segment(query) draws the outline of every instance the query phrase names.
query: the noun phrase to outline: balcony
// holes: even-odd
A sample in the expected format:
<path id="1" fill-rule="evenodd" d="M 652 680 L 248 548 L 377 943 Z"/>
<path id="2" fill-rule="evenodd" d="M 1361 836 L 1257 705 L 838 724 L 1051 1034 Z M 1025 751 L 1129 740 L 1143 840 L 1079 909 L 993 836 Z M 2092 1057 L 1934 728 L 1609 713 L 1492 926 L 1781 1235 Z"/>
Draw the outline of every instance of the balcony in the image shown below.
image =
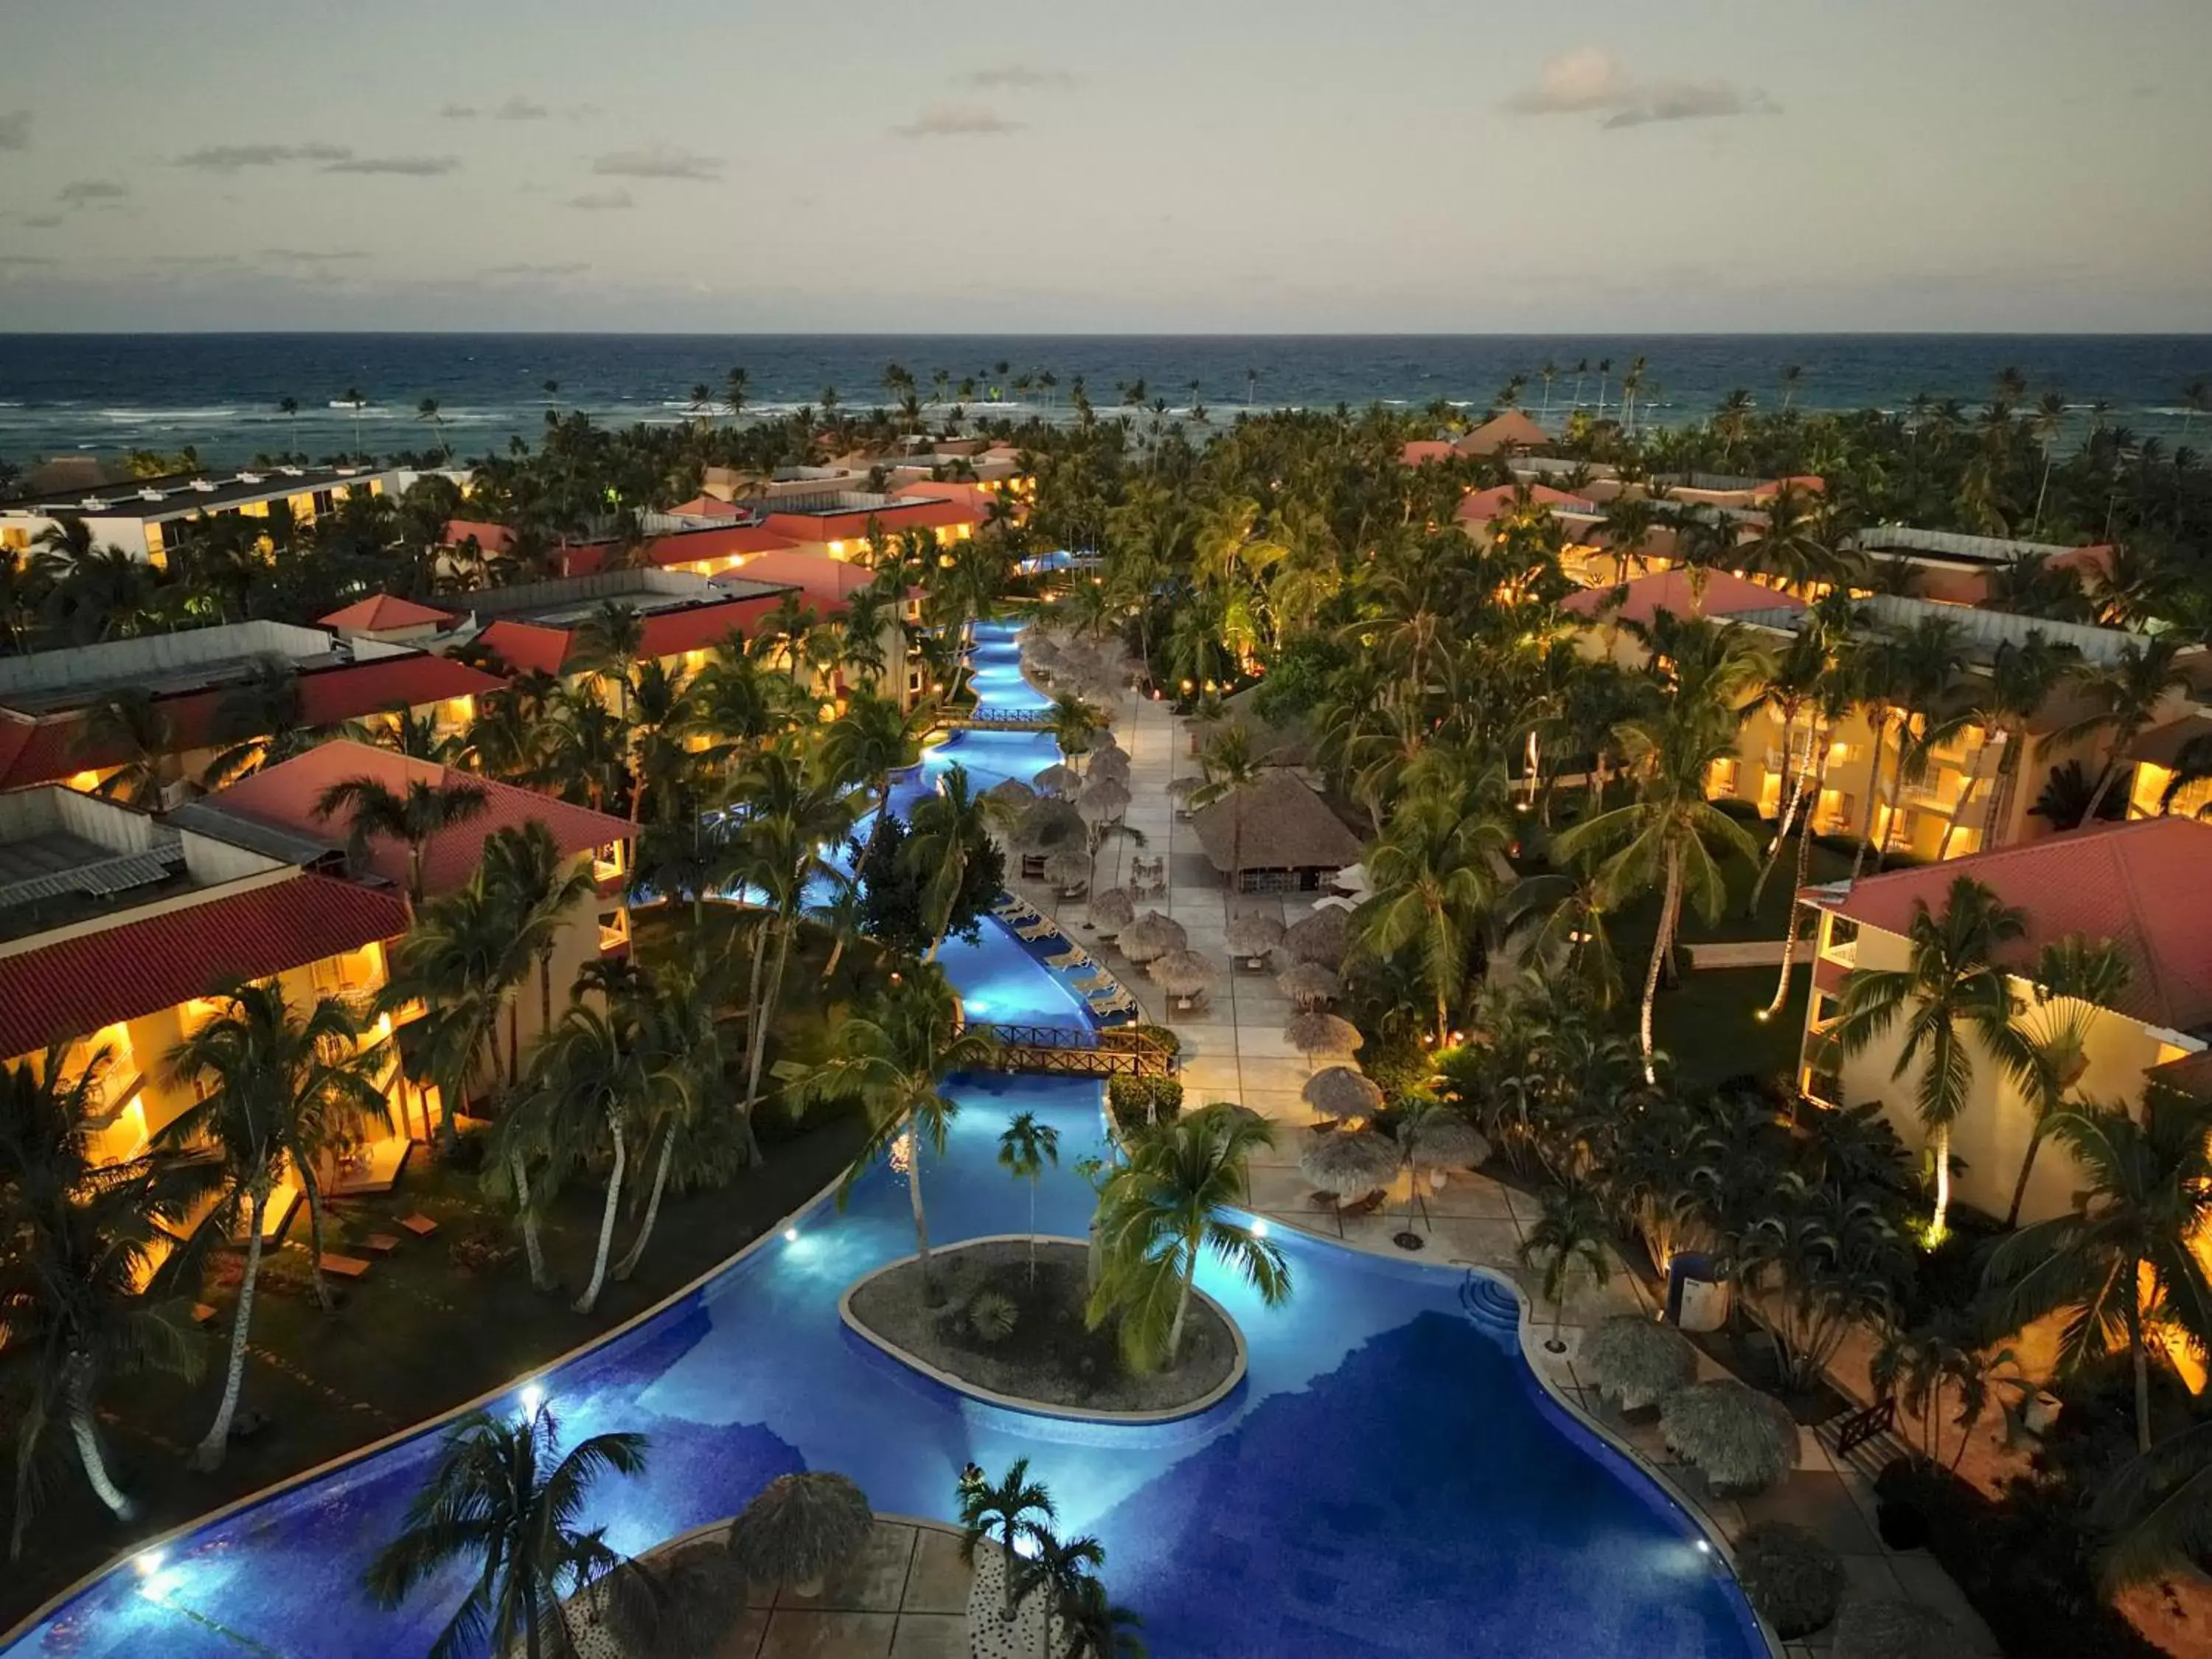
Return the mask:
<path id="1" fill-rule="evenodd" d="M 1848 969 L 1856 968 L 1857 939 L 1854 938 L 1832 941 L 1820 954 L 1820 959 Z"/>

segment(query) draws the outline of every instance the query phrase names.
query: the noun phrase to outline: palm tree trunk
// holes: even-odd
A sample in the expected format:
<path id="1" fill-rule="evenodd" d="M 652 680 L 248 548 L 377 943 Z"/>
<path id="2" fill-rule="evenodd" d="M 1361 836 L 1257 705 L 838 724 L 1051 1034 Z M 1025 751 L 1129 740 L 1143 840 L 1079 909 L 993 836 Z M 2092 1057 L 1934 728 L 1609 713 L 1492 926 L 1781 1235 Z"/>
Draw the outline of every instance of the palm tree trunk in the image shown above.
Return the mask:
<path id="1" fill-rule="evenodd" d="M 2119 775 L 2120 769 L 2116 761 L 2107 760 L 2102 770 L 2099 782 L 2090 799 L 2081 822 L 2084 827 L 2094 824 L 2106 798 Z"/>
<path id="2" fill-rule="evenodd" d="M 1882 871 L 1887 852 L 1895 839 L 1896 823 L 1911 729 L 1910 715 L 1899 724 L 1896 743 L 1897 754 L 1886 799 L 1881 829 L 1874 849 L 1874 871 L 1877 875 Z"/>
<path id="3" fill-rule="evenodd" d="M 1930 1137 L 1929 1148 L 1934 1163 L 1936 1182 L 1935 1206 L 1930 1224 L 1929 1240 L 1931 1244 L 1941 1242 L 1948 1232 L 1948 1212 L 1951 1194 L 1949 1164 L 1950 1133 L 1948 1124 L 1936 1126 Z"/>
<path id="4" fill-rule="evenodd" d="M 921 1176 L 921 1139 L 917 1130 L 910 1123 L 907 1132 L 911 1149 L 908 1176 L 912 1215 L 917 1242 L 917 1254 L 926 1299 L 934 1295 L 935 1286 Z"/>
<path id="5" fill-rule="evenodd" d="M 311 1273 L 317 1301 L 325 1314 L 333 1310 L 333 1304 L 322 1267 L 325 1247 L 324 1219 L 319 1182 L 312 1170 L 302 1163 L 299 1170 L 302 1188 L 309 1210 L 311 1241 Z"/>
<path id="6" fill-rule="evenodd" d="M 550 974 L 552 952 L 548 949 L 538 953 L 541 1024 L 539 1036 L 542 1041 L 553 1029 L 552 996 Z"/>
<path id="7" fill-rule="evenodd" d="M 1853 859 L 1850 879 L 1854 883 L 1859 878 L 1871 840 L 1876 806 L 1881 792 L 1881 782 L 1889 720 L 1886 713 L 1874 728 L 1873 758 L 1865 805 Z"/>
<path id="8" fill-rule="evenodd" d="M 1193 1243 L 1186 1249 L 1186 1265 L 1177 1303 L 1176 1311 L 1169 1333 L 1167 1364 L 1170 1370 L 1179 1360 L 1180 1346 L 1194 1286 L 1198 1255 L 1196 1246 Z"/>
<path id="9" fill-rule="evenodd" d="M 611 1124 L 614 1158 L 600 1224 L 592 1273 L 583 1293 L 574 1304 L 576 1311 L 587 1314 L 592 1311 L 605 1278 L 614 1226 L 626 1161 L 626 1146 L 619 1116 Z"/>
<path id="10" fill-rule="evenodd" d="M 1661 915 L 1643 990 L 1639 1022 L 1641 1050 L 1647 1085 L 1656 1083 L 1653 1026 L 1654 1008 L 1662 969 L 1671 948 L 1670 923 L 1679 903 L 1681 878 L 1680 851 L 1670 850 Z"/>
<path id="11" fill-rule="evenodd" d="M 780 1002 L 781 989 L 785 975 L 793 921 L 785 917 L 781 927 L 774 964 L 768 981 L 762 1012 L 753 1032 L 749 1064 L 747 1088 L 743 1110 L 749 1119 L 758 1097 L 758 1082 L 764 1055 L 770 1012 Z"/>
<path id="12" fill-rule="evenodd" d="M 1803 787 L 1802 770 L 1796 780 L 1796 790 L 1792 790 L 1790 738 L 1795 720 L 1784 724 L 1783 766 L 1778 790 L 1778 813 L 1777 828 L 1749 896 L 1744 915 L 1754 917 L 1765 885 L 1779 859 L 1795 820 Z"/>
<path id="13" fill-rule="evenodd" d="M 2129 1261 L 2127 1290 L 2128 1323 L 2134 1387 L 2134 1411 L 2139 1453 L 2148 1453 L 2152 1447 L 2149 1401 L 2148 1352 L 2144 1339 L 2140 1299 L 2141 1262 Z"/>
<path id="14" fill-rule="evenodd" d="M 554 1284 L 546 1270 L 536 1212 L 532 1205 L 526 1160 L 518 1151 L 509 1155 L 509 1171 L 515 1190 L 519 1218 L 532 1289 L 542 1291 L 550 1290 Z"/>
<path id="15" fill-rule="evenodd" d="M 190 1467 L 201 1471 L 213 1471 L 222 1465 L 240 1391 L 252 1308 L 263 1249 L 263 1233 L 269 1194 L 266 1173 L 257 1179 L 250 1206 L 250 1231 L 246 1264 L 234 1311 L 225 1384 L 214 1422 L 190 1458 Z"/>
<path id="16" fill-rule="evenodd" d="M 635 1270 L 657 1221 L 657 1215 L 671 1167 L 675 1135 L 672 1126 L 664 1132 L 646 1212 L 632 1245 L 612 1273 L 617 1281 L 627 1280 Z"/>
<path id="17" fill-rule="evenodd" d="M 1936 856 L 1938 864 L 1947 859 L 1952 841 L 1960 826 L 1960 821 L 1971 804 L 1977 788 L 1982 781 L 1982 754 L 1994 745 L 2002 733 L 2001 729 L 1988 735 L 1976 755 L 1976 763 L 1962 786 L 1960 794 L 1950 814 L 1940 839 Z M 1984 836 L 1984 848 L 1988 843 Z"/>
<path id="18" fill-rule="evenodd" d="M 103 1504 L 118 1521 L 128 1522 L 137 1517 L 137 1506 L 109 1475 L 92 1403 L 88 1367 L 81 1355 L 73 1358 L 67 1389 L 70 1428 L 87 1480 Z"/>
<path id="19" fill-rule="evenodd" d="M 2015 1228 L 2045 1129 L 2050 1110 L 2056 1109 L 2055 1102 L 2051 1107 L 2039 1110 L 2031 1131 L 2030 1139 L 2023 1155 L 2007 1213 L 2005 1226 L 2008 1231 Z"/>

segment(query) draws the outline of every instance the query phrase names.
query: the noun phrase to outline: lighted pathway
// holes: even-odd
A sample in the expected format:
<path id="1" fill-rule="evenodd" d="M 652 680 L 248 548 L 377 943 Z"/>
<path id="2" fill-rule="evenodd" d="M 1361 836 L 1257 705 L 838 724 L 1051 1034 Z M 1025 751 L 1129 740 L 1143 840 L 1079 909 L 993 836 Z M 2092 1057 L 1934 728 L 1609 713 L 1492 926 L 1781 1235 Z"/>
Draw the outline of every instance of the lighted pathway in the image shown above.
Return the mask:
<path id="1" fill-rule="evenodd" d="M 1274 984 L 1275 965 L 1258 971 L 1231 964 L 1226 951 L 1223 879 L 1212 867 L 1190 823 L 1176 817 L 1167 785 L 1197 770 L 1188 728 L 1164 703 L 1126 696 L 1114 708 L 1115 738 L 1131 757 L 1129 824 L 1146 837 L 1141 850 L 1112 841 L 1100 854 L 1099 884 L 1120 882 L 1133 855 L 1167 859 L 1168 894 L 1137 906 L 1161 909 L 1185 927 L 1192 946 L 1222 970 L 1203 1007 L 1186 1014 L 1139 969 L 1085 927 L 1082 901 L 1059 902 L 1043 884 L 1020 883 L 1022 892 L 1120 976 L 1150 1021 L 1171 1026 L 1181 1037 L 1187 1101 L 1236 1100 L 1277 1124 L 1276 1146 L 1253 1162 L 1253 1207 L 1272 1221 L 1404 1260 L 1392 1237 L 1408 1227 L 1409 1182 L 1402 1173 L 1379 1212 L 1340 1221 L 1310 1203 L 1312 1188 L 1296 1170 L 1298 1135 L 1316 1120 L 1299 1092 L 1315 1069 L 1357 1059 L 1356 1054 L 1304 1056 L 1282 1035 L 1291 1006 Z M 1871 1485 L 1860 1470 L 1838 1462 L 1810 1429 L 1801 1429 L 1796 1473 L 1775 1491 L 1747 1501 L 1716 1501 L 1667 1450 L 1656 1426 L 1629 1426 L 1586 1391 L 1573 1359 L 1582 1329 L 1613 1313 L 1648 1307 L 1638 1282 L 1622 1271 L 1606 1289 L 1571 1297 L 1562 1334 L 1569 1352 L 1555 1358 L 1542 1348 L 1556 1312 L 1516 1256 L 1526 1227 L 1539 1213 L 1534 1199 L 1484 1176 L 1455 1171 L 1441 1191 L 1426 1192 L 1413 1226 L 1426 1240 L 1420 1260 L 1492 1267 L 1512 1277 L 1529 1297 L 1534 1321 L 1523 1349 L 1557 1392 L 1601 1423 L 1731 1538 L 1752 1521 L 1782 1518 L 1810 1528 L 1841 1554 L 1853 1585 L 1869 1595 L 1922 1601 L 1945 1614 L 1961 1634 L 1961 1654 L 1998 1655 L 1995 1640 L 1949 1577 L 1926 1552 L 1889 1553 L 1875 1533 Z M 1265 913 L 1292 924 L 1310 912 L 1312 896 L 1238 895 L 1233 914 Z M 1825 1632 L 1812 1647 L 1790 1646 L 1792 1656 L 1826 1649 Z M 1718 1364 L 1700 1358 L 1701 1375 L 1724 1375 Z"/>

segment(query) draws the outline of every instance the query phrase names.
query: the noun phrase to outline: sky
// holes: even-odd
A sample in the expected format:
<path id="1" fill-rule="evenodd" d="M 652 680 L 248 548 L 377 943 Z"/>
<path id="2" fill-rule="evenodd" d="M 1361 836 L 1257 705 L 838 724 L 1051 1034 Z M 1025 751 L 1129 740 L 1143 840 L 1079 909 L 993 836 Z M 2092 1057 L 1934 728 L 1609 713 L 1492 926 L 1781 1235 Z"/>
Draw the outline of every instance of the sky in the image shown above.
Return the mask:
<path id="1" fill-rule="evenodd" d="M 1536 332 L 1923 330 L 2192 331 L 2212 329 L 2212 3 L 2195 0 L 1055 0 L 970 7 L 722 0 L 394 0 L 343 5 L 289 0 L 10 0 L 0 10 L 0 331 L 252 329 L 1081 332 Z"/>

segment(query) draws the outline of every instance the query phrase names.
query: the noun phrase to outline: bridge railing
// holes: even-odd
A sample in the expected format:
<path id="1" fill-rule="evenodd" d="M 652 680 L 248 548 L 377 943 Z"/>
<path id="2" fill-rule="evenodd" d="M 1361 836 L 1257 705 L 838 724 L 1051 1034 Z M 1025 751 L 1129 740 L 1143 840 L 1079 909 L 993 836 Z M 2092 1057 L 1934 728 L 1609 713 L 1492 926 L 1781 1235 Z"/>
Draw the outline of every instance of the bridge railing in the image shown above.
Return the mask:
<path id="1" fill-rule="evenodd" d="M 1179 1068 L 1177 1054 L 1149 1033 L 1132 1028 L 1085 1029 L 1004 1022 L 975 1022 L 969 1028 L 991 1036 L 1000 1047 L 1000 1066 L 1006 1070 L 1090 1076 L 1168 1076 Z"/>

